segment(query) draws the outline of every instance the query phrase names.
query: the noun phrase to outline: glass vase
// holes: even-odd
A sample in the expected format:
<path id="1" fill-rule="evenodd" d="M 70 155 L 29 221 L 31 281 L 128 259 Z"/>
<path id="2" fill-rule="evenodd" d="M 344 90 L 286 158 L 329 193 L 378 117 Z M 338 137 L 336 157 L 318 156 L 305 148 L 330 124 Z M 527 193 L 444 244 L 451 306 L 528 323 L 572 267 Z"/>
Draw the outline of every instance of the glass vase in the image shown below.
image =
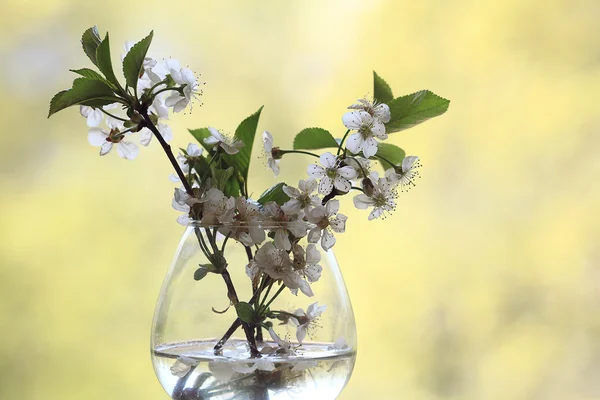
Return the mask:
<path id="1" fill-rule="evenodd" d="M 258 246 L 246 246 L 228 237 L 233 233 L 248 226 L 211 226 L 191 222 L 186 229 L 163 283 L 154 314 L 151 338 L 151 350 L 153 366 L 160 383 L 172 399 L 257 399 L 336 399 L 348 381 L 354 366 L 356 354 L 356 328 L 350 300 L 339 268 L 332 251 L 324 251 L 319 244 L 308 245 L 306 236 L 298 244 L 307 251 L 297 251 L 299 245 L 287 251 L 277 250 L 271 243 L 265 247 L 291 261 L 292 271 L 309 284 L 309 288 L 291 289 L 289 278 L 275 279 L 265 273 L 253 271 L 253 267 L 264 262 L 264 251 L 257 253 Z M 268 233 L 278 227 L 262 225 L 258 227 Z M 309 264 L 311 271 L 300 268 Z"/>

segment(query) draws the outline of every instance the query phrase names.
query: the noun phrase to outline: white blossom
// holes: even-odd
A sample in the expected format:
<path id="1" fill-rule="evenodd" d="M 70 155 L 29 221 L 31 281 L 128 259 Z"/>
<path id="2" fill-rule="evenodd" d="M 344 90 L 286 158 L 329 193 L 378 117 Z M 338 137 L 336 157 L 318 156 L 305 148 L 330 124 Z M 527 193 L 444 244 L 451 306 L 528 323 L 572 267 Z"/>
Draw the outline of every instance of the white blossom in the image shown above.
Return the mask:
<path id="1" fill-rule="evenodd" d="M 353 167 L 347 166 L 340 167 L 338 158 L 328 151 L 320 156 L 320 161 L 322 165 L 311 164 L 308 168 L 308 174 L 312 177 L 320 180 L 318 189 L 320 194 L 325 195 L 330 194 L 334 187 L 340 191 L 346 193 L 351 189 L 351 184 L 349 180 L 356 178 L 356 172 Z"/>
<path id="2" fill-rule="evenodd" d="M 234 217 L 234 221 L 229 225 L 222 228 L 221 233 L 225 235 L 230 234 L 232 238 L 237 240 L 246 246 L 253 246 L 262 243 L 266 237 L 264 229 L 260 228 L 261 214 L 258 205 L 243 196 L 239 196 L 235 201 L 237 213 Z"/>
<path id="3" fill-rule="evenodd" d="M 307 233 L 307 224 L 299 219 L 297 215 L 289 215 L 284 212 L 281 207 L 274 202 L 268 202 L 264 207 L 265 215 L 268 219 L 275 227 L 271 228 L 275 233 L 275 245 L 280 249 L 289 251 L 291 248 L 291 243 L 289 237 L 290 233 L 298 238 L 304 237 Z"/>
<path id="4" fill-rule="evenodd" d="M 278 354 L 285 355 L 295 355 L 295 349 L 293 345 L 289 340 L 285 339 L 281 339 L 273 329 L 274 328 L 270 328 L 269 333 L 271 337 L 278 347 L 276 351 Z"/>
<path id="5" fill-rule="evenodd" d="M 395 200 L 398 195 L 394 184 L 386 177 L 379 178 L 376 172 L 372 172 L 370 178 L 373 184 L 373 192 L 372 197 L 362 193 L 354 197 L 354 205 L 359 209 L 366 209 L 369 207 L 374 207 L 368 218 L 370 220 L 381 217 L 385 217 L 385 212 L 390 213 L 396 208 L 396 204 Z"/>
<path id="6" fill-rule="evenodd" d="M 345 114 L 342 119 L 344 124 L 348 129 L 358 131 L 349 136 L 346 142 L 346 146 L 352 153 L 356 154 L 362 151 L 363 155 L 367 158 L 374 156 L 377 152 L 378 147 L 378 143 L 375 138 L 382 140 L 387 138 L 384 124 L 365 111 L 352 111 Z"/>
<path id="7" fill-rule="evenodd" d="M 184 153 L 180 151 L 176 157 L 177 162 L 180 168 L 184 174 L 190 174 L 190 166 L 187 161 L 188 157 L 198 157 L 202 155 L 203 151 L 204 150 L 194 143 L 189 143 Z M 180 178 L 174 173 L 170 175 L 170 180 L 174 182 L 180 182 Z"/>
<path id="8" fill-rule="evenodd" d="M 194 74 L 190 69 L 184 68 L 178 71 L 172 69 L 170 75 L 177 84 L 183 85 L 183 95 L 178 92 L 176 92 L 170 96 L 165 100 L 165 104 L 169 107 L 173 107 L 173 112 L 179 112 L 185 109 L 190 102 L 196 97 L 196 92 L 199 85 Z"/>
<path id="9" fill-rule="evenodd" d="M 345 350 L 349 348 L 349 347 L 344 337 L 339 337 L 334 343 L 333 345 L 328 347 L 328 350 Z"/>
<path id="10" fill-rule="evenodd" d="M 216 129 L 210 126 L 208 129 L 211 135 L 210 137 L 204 139 L 204 143 L 208 145 L 214 145 L 214 150 L 220 147 L 228 154 L 232 155 L 238 153 L 239 151 L 245 144 L 241 141 L 232 139 L 222 134 Z"/>
<path id="11" fill-rule="evenodd" d="M 235 199 L 232 197 L 227 197 L 218 188 L 211 188 L 206 193 L 205 198 L 200 200 L 204 203 L 202 223 L 210 225 L 216 225 L 232 221 L 235 210 Z"/>
<path id="12" fill-rule="evenodd" d="M 233 371 L 243 374 L 249 374 L 257 370 L 270 372 L 275 370 L 275 364 L 267 359 L 260 358 L 258 359 L 247 360 L 250 362 L 248 363 L 232 363 L 232 367 Z"/>
<path id="13" fill-rule="evenodd" d="M 198 365 L 199 361 L 188 357 L 182 357 L 178 357 L 174 364 L 170 368 L 171 373 L 179 378 L 183 378 L 188 374 L 192 367 Z"/>
<path id="14" fill-rule="evenodd" d="M 415 186 L 415 179 L 420 176 L 417 170 L 420 166 L 419 159 L 417 156 L 408 156 L 403 159 L 400 170 L 391 168 L 386 172 L 386 176 L 393 184 L 400 185 L 403 190 L 408 190 L 411 186 Z"/>
<path id="15" fill-rule="evenodd" d="M 91 128 L 88 132 L 88 141 L 93 146 L 100 147 L 100 155 L 103 156 L 109 153 L 115 144 L 120 157 L 131 160 L 135 159 L 135 158 L 139 152 L 138 146 L 131 142 L 124 140 L 125 135 L 120 133 L 118 129 L 113 129 L 109 131 L 99 128 Z"/>
<path id="16" fill-rule="evenodd" d="M 313 193 L 317 188 L 317 182 L 313 179 L 306 180 L 300 180 L 297 189 L 286 185 L 283 187 L 283 191 L 290 197 L 290 200 L 283 204 L 281 208 L 287 215 L 298 214 L 302 211 L 307 214 L 311 208 L 320 205 L 321 201 L 319 197 Z"/>
<path id="17" fill-rule="evenodd" d="M 315 244 L 311 243 L 306 248 L 306 252 L 300 245 L 296 244 L 294 245 L 292 250 L 293 260 L 293 267 L 296 273 L 302 277 L 306 278 L 308 282 L 313 283 L 319 280 L 321 276 L 323 268 L 319 264 L 321 258 L 321 254 L 317 249 Z"/>
<path id="18" fill-rule="evenodd" d="M 273 158 L 273 137 L 270 132 L 264 131 L 262 135 L 263 145 L 264 152 L 267 160 L 267 166 L 273 171 L 275 176 L 279 175 L 280 169 L 278 163 L 280 161 Z"/>
<path id="19" fill-rule="evenodd" d="M 172 202 L 172 207 L 176 210 L 184 213 L 177 218 L 177 222 L 182 225 L 187 225 L 191 220 L 189 217 L 189 213 L 192 205 L 201 201 L 191 196 L 182 188 L 175 188 L 174 192 L 174 196 Z"/>
<path id="20" fill-rule="evenodd" d="M 181 66 L 178 60 L 173 59 L 169 58 L 157 63 L 151 67 L 146 70 L 146 72 L 149 76 L 153 84 L 156 84 L 164 80 L 169 75 L 176 74 L 181 71 Z"/>
<path id="21" fill-rule="evenodd" d="M 314 295 L 309 284 L 294 271 L 293 264 L 287 251 L 278 249 L 272 242 L 267 242 L 255 253 L 255 262 L 262 271 L 274 280 L 280 280 L 291 290 L 300 289 L 306 295 L 310 297 Z"/>
<path id="22" fill-rule="evenodd" d="M 296 337 L 301 345 L 306 336 L 307 332 L 311 332 L 316 326 L 317 321 L 321 315 L 326 309 L 326 305 L 319 306 L 317 302 L 315 302 L 308 307 L 306 312 L 301 309 L 297 309 L 293 314 L 297 317 L 293 318 L 290 318 L 289 321 L 292 325 L 296 326 Z"/>
<path id="23" fill-rule="evenodd" d="M 362 157 L 348 157 L 343 161 L 348 165 L 355 169 L 357 174 L 356 178 L 361 179 L 368 177 L 370 172 L 371 164 L 370 160 Z"/>
<path id="24" fill-rule="evenodd" d="M 99 126 L 103 119 L 103 112 L 98 108 L 94 108 L 89 106 L 85 106 L 81 105 L 80 108 L 80 113 L 85 119 L 86 117 L 88 127 L 95 127 Z"/>
<path id="25" fill-rule="evenodd" d="M 307 217 L 309 222 L 316 225 L 308 232 L 308 241 L 311 243 L 317 243 L 321 238 L 321 245 L 324 250 L 327 251 L 337 242 L 332 231 L 339 233 L 344 233 L 347 217 L 342 214 L 338 214 L 339 208 L 339 200 L 334 199 L 327 202 L 326 206 L 319 205 L 311 210 Z"/>
<path id="26" fill-rule="evenodd" d="M 379 103 L 375 100 L 371 101 L 366 98 L 357 100 L 358 102 L 348 107 L 349 109 L 360 110 L 364 111 L 368 113 L 377 120 L 385 124 L 389 122 L 391 118 L 390 110 L 388 105 L 383 103 Z"/>

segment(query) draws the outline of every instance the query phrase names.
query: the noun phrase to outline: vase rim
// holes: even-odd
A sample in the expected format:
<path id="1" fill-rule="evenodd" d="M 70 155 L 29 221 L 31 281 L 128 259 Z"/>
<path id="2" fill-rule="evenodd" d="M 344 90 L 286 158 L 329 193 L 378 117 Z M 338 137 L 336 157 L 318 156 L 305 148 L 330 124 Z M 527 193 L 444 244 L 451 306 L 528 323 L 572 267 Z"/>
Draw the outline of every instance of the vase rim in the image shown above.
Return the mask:
<path id="1" fill-rule="evenodd" d="M 217 223 L 208 223 L 197 220 L 189 219 L 185 224 L 186 227 L 197 228 L 243 228 L 254 227 L 264 229 L 275 229 L 279 228 L 284 227 L 287 223 L 283 221 L 236 221 Z M 310 229 L 316 225 L 306 221 L 301 221 Z"/>

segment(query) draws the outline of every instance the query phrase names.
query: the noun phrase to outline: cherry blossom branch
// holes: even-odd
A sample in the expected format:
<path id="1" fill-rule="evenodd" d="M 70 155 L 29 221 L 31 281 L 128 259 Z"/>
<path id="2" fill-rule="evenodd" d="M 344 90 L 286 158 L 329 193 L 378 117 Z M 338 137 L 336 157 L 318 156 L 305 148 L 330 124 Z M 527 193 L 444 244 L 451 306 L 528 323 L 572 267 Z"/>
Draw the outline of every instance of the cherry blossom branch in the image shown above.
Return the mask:
<path id="1" fill-rule="evenodd" d="M 140 113 L 144 120 L 144 126 L 151 130 L 157 139 L 165 152 L 183 185 L 187 193 L 191 196 L 193 196 L 193 192 L 192 188 L 186 178 L 180 167 L 173 154 L 170 146 L 164 139 L 154 124 L 151 120 L 146 110 L 140 111 Z"/>

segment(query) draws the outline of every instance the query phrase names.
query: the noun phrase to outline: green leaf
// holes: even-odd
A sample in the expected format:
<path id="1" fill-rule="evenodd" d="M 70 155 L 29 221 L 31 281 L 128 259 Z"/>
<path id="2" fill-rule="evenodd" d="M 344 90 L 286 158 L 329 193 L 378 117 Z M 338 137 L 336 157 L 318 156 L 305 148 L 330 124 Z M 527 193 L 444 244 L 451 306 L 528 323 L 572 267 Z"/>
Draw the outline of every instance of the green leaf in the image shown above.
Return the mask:
<path id="1" fill-rule="evenodd" d="M 194 273 L 194 280 L 199 281 L 203 279 L 210 271 L 208 268 L 201 266 L 201 267 L 197 269 Z"/>
<path id="2" fill-rule="evenodd" d="M 213 149 L 214 145 L 208 145 L 204 143 L 204 139 L 205 139 L 211 136 L 210 131 L 206 128 L 201 128 L 197 129 L 189 129 L 189 131 L 192 135 L 199 143 L 201 146 L 209 152 L 209 154 L 212 154 Z"/>
<path id="3" fill-rule="evenodd" d="M 94 26 L 85 31 L 82 36 L 81 41 L 83 49 L 86 54 L 95 65 L 97 65 L 96 52 L 98 47 L 101 42 L 100 36 L 96 26 Z"/>
<path id="4" fill-rule="evenodd" d="M 399 165 L 405 157 L 405 151 L 397 146 L 387 143 L 378 143 L 378 149 L 376 154 L 373 158 L 382 157 L 389 161 L 395 165 Z M 384 168 L 392 167 L 388 165 Z"/>
<path id="5" fill-rule="evenodd" d="M 86 78 L 77 78 L 73 83 L 73 87 L 68 90 L 62 91 L 56 94 L 51 101 L 48 117 L 61 110 L 70 106 L 79 104 L 97 107 L 114 103 L 116 99 L 111 88 L 103 82 Z"/>
<path id="6" fill-rule="evenodd" d="M 234 178 L 228 180 L 225 186 L 224 193 L 227 196 L 239 197 L 240 195 L 240 186 L 238 180 Z"/>
<path id="7" fill-rule="evenodd" d="M 70 69 L 70 71 L 87 78 L 94 80 L 100 81 L 105 83 L 109 86 L 113 86 L 112 84 L 107 81 L 104 77 L 97 72 L 91 69 L 87 68 L 82 68 L 80 69 Z"/>
<path id="8" fill-rule="evenodd" d="M 427 120 L 445 113 L 449 106 L 450 101 L 435 94 L 428 90 L 423 90 L 415 93 L 397 98 L 388 103 L 391 113 L 391 120 L 386 125 L 386 129 L 387 133 L 395 132 L 410 128 Z"/>
<path id="9" fill-rule="evenodd" d="M 394 99 L 391 88 L 384 79 L 379 76 L 375 71 L 373 71 L 374 81 L 374 96 L 375 100 L 379 103 L 386 103 L 386 104 Z"/>
<path id="10" fill-rule="evenodd" d="M 313 127 L 315 128 L 308 128 L 304 129 L 296 135 L 293 145 L 293 149 L 306 149 L 306 150 L 327 148 L 334 147 L 338 147 L 338 144 L 332 135 L 325 129 Z"/>
<path id="11" fill-rule="evenodd" d="M 283 191 L 283 187 L 287 185 L 283 182 L 280 182 L 270 188 L 263 193 L 258 200 L 259 204 L 263 205 L 274 200 L 277 204 L 281 205 L 290 200 L 289 196 Z"/>
<path id="12" fill-rule="evenodd" d="M 253 144 L 259 119 L 263 106 L 262 106 L 253 114 L 240 123 L 235 133 L 235 138 L 242 141 L 244 145 L 237 154 L 232 155 L 224 154 L 224 158 L 229 165 L 233 166 L 238 173 L 243 177 L 244 182 L 247 181 L 252 151 Z"/>
<path id="13" fill-rule="evenodd" d="M 104 75 L 109 82 L 114 85 L 118 88 L 121 89 L 120 83 L 118 81 L 114 73 L 111 59 L 110 50 L 109 36 L 107 32 L 104 40 L 100 43 L 96 50 L 96 57 L 97 65 L 100 70 Z"/>
<path id="14" fill-rule="evenodd" d="M 255 311 L 252 306 L 248 303 L 244 302 L 238 302 L 235 307 L 237 314 L 241 321 L 248 323 L 254 323 L 257 319 L 257 315 Z"/>
<path id="15" fill-rule="evenodd" d="M 143 64 L 145 58 L 153 37 L 153 30 L 150 34 L 132 47 L 123 60 L 123 71 L 127 84 L 134 89 L 137 88 L 137 84 Z"/>

